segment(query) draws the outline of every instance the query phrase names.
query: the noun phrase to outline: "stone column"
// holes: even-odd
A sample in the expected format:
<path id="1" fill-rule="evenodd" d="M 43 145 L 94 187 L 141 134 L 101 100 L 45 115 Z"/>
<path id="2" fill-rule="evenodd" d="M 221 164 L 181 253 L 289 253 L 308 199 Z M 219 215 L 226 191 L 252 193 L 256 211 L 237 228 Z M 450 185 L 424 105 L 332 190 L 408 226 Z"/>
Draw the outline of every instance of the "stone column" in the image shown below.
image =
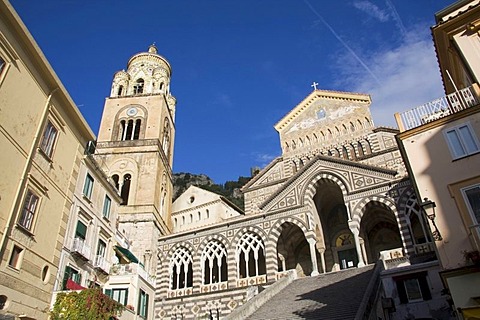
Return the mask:
<path id="1" fill-rule="evenodd" d="M 325 256 L 325 249 L 321 249 L 320 251 L 319 249 L 320 255 L 322 269 L 322 271 L 325 275 L 326 271 Z"/>
<path id="2" fill-rule="evenodd" d="M 354 240 L 358 258 L 358 262 L 359 260 L 357 267 L 364 267 L 365 265 L 360 244 L 359 233 L 359 232 L 358 228 L 354 227 L 351 230 L 354 236 Z"/>
<path id="3" fill-rule="evenodd" d="M 318 268 L 316 253 L 316 249 L 315 247 L 316 241 L 314 238 L 310 238 L 307 240 L 309 244 L 311 257 L 312 265 L 312 271 L 311 276 L 315 276 L 319 275 Z"/>

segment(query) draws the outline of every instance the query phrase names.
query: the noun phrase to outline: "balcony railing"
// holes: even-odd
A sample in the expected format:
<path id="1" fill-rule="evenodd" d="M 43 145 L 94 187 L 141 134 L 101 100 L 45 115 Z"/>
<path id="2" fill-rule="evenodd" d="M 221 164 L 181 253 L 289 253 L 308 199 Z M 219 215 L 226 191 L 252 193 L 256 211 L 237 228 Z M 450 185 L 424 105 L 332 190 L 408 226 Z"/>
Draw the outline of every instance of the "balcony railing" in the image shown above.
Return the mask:
<path id="1" fill-rule="evenodd" d="M 100 255 L 96 255 L 94 259 L 94 263 L 93 264 L 94 268 L 98 268 L 99 269 L 105 273 L 108 274 L 110 270 L 111 265 L 104 257 Z"/>
<path id="2" fill-rule="evenodd" d="M 90 247 L 85 244 L 83 239 L 79 238 L 74 238 L 73 241 L 71 249 L 72 253 L 75 253 L 79 255 L 84 258 L 84 259 L 89 260 L 91 255 L 91 251 Z"/>
<path id="3" fill-rule="evenodd" d="M 140 264 L 135 263 L 131 263 L 129 264 L 119 264 L 113 265 L 110 269 L 110 275 L 137 275 L 144 279 L 147 282 L 153 286 L 155 286 L 155 278 L 152 276 L 148 274 Z"/>
<path id="4" fill-rule="evenodd" d="M 464 110 L 478 104 L 479 100 L 475 93 L 474 86 L 479 86 L 476 85 L 462 89 L 448 95 L 432 101 L 402 113 L 396 113 L 395 118 L 398 126 L 401 132 L 415 128 L 425 124 Z"/>

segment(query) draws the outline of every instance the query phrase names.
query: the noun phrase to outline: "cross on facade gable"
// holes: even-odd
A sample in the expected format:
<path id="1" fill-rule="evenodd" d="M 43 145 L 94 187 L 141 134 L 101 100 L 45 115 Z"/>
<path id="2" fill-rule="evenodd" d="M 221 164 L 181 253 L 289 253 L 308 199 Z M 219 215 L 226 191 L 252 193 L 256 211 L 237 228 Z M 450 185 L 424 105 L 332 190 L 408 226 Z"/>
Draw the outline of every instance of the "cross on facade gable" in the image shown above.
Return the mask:
<path id="1" fill-rule="evenodd" d="M 314 81 L 311 86 L 312 87 L 315 89 L 313 90 L 317 90 L 318 83 Z"/>

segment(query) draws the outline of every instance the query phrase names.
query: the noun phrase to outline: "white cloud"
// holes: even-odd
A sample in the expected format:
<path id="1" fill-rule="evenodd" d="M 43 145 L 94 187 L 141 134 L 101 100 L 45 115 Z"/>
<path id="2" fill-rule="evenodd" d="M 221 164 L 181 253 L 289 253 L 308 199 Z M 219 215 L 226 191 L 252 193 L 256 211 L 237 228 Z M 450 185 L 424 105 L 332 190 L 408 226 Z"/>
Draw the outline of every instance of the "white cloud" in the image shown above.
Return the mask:
<path id="1" fill-rule="evenodd" d="M 444 95 L 438 66 L 431 38 L 424 30 L 429 28 L 420 27 L 407 33 L 402 43 L 398 47 L 387 49 L 379 49 L 375 52 L 368 51 L 368 57 L 363 59 L 369 66 L 372 71 L 380 81 L 380 84 L 360 67 L 355 59 L 346 54 L 337 61 L 341 70 L 341 75 L 337 79 L 337 84 L 346 87 L 355 92 L 367 93 L 372 96 L 372 102 L 371 109 L 374 121 L 376 125 L 396 126 L 393 113 L 408 110 L 433 100 Z"/>
<path id="2" fill-rule="evenodd" d="M 264 153 L 255 152 L 251 154 L 254 159 L 255 164 L 262 168 L 269 164 L 272 160 L 276 158 L 279 155 L 276 155 L 268 154 Z"/>
<path id="3" fill-rule="evenodd" d="M 389 14 L 371 2 L 369 1 L 355 1 L 353 4 L 354 7 L 364 12 L 370 16 L 382 22 L 385 22 L 389 20 Z"/>
<path id="4" fill-rule="evenodd" d="M 222 108 L 226 108 L 230 109 L 234 107 L 234 104 L 230 96 L 231 95 L 229 95 L 225 93 L 216 93 L 214 96 L 212 103 L 215 105 L 218 105 L 222 107 Z"/>

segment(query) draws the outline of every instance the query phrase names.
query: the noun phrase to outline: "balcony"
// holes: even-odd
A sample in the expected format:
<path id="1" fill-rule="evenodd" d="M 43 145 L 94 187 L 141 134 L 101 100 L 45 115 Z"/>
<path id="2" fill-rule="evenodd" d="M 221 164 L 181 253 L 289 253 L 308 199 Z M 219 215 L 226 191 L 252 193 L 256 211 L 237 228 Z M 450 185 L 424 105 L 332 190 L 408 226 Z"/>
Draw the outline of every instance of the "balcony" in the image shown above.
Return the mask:
<path id="1" fill-rule="evenodd" d="M 110 275 L 113 276 L 126 276 L 137 275 L 139 276 L 148 283 L 154 287 L 155 285 L 155 280 L 154 276 L 149 275 L 140 264 L 135 263 L 131 263 L 129 264 L 117 264 L 112 266 L 110 270 Z"/>
<path id="2" fill-rule="evenodd" d="M 415 128 L 436 120 L 443 118 L 474 106 L 480 102 L 477 93 L 479 88 L 477 84 L 474 84 L 473 86 L 461 89 L 453 93 L 407 111 L 400 113 L 395 113 L 395 117 L 398 127 L 401 132 Z"/>
<path id="3" fill-rule="evenodd" d="M 109 273 L 111 265 L 108 261 L 106 261 L 105 257 L 104 257 L 100 255 L 96 255 L 94 259 L 94 263 L 93 264 L 94 268 L 95 268 L 107 274 Z"/>
<path id="4" fill-rule="evenodd" d="M 91 252 L 91 251 L 90 247 L 85 244 L 83 239 L 79 238 L 74 238 L 73 241 L 71 249 L 72 254 L 74 254 L 86 260 L 90 260 Z"/>

